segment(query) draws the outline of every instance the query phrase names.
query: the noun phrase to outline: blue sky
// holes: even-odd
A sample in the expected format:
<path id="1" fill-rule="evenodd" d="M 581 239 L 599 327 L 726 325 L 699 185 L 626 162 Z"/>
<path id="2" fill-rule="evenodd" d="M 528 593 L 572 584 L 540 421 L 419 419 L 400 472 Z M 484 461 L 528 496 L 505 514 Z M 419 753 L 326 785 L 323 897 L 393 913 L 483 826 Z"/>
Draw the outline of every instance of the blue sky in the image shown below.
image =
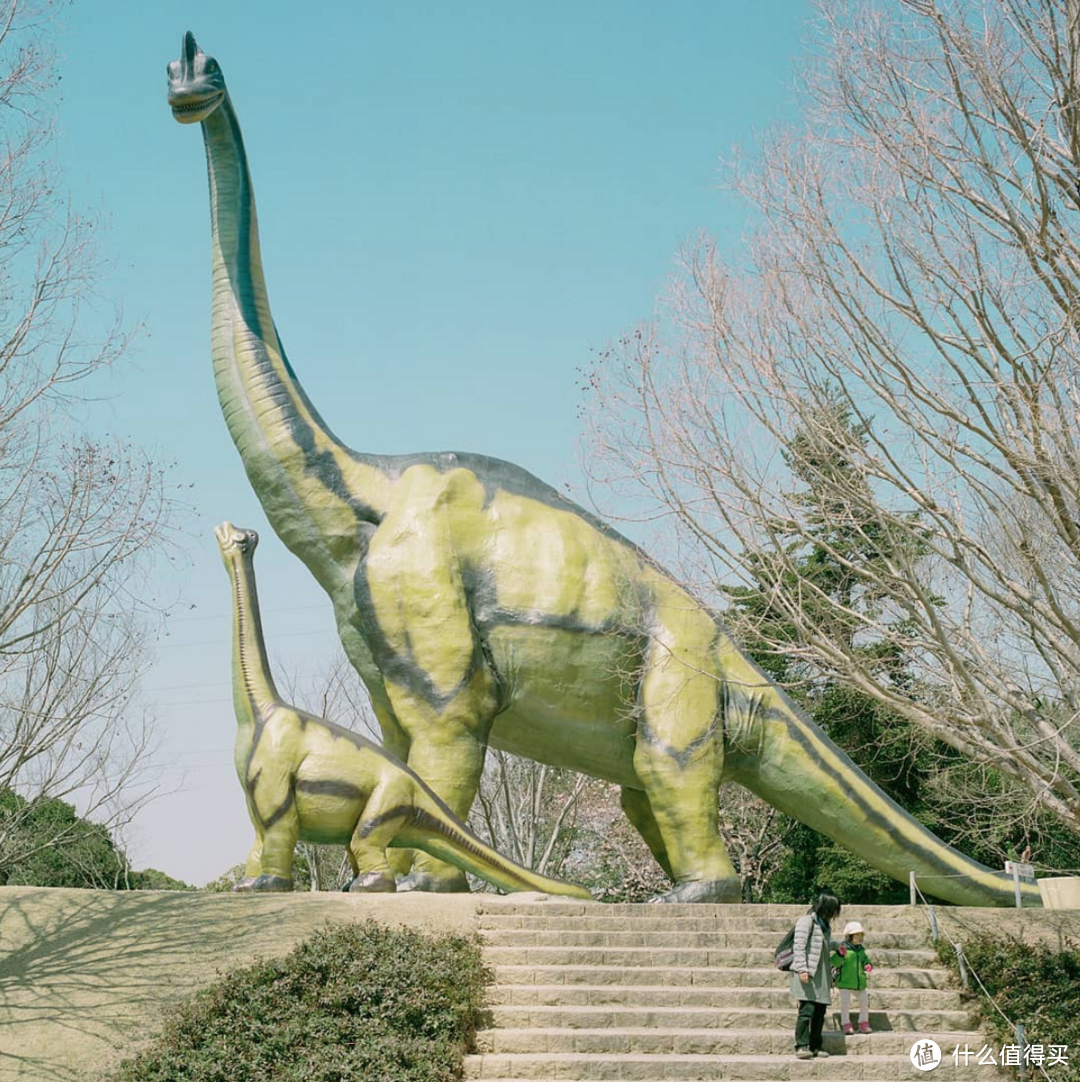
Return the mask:
<path id="1" fill-rule="evenodd" d="M 810 6 L 802 0 L 634 2 L 399 4 L 84 0 L 64 10 L 56 38 L 62 76 L 57 155 L 74 204 L 105 219 L 100 253 L 113 265 L 101 288 L 101 308 L 121 303 L 129 324 L 143 326 L 135 347 L 86 410 L 91 427 L 138 441 L 167 463 L 190 505 L 186 561 L 160 565 L 161 595 L 184 597 L 158 646 L 146 696 L 159 718 L 164 795 L 141 813 L 126 838 L 135 862 L 201 885 L 245 857 L 252 835 L 232 765 L 228 595 L 210 527 L 226 518 L 264 533 L 257 564 L 268 644 L 278 666 L 315 669 L 337 646 L 327 601 L 266 526 L 220 417 L 209 366 L 209 217 L 204 155 L 199 130 L 174 123 L 165 104 L 165 70 L 188 28 L 221 64 L 244 132 L 259 210 L 263 258 L 275 320 L 295 369 L 329 425 L 348 445 L 369 451 L 470 450 L 514 460 L 554 484 L 580 487 L 577 368 L 651 311 L 680 243 L 704 227 L 728 247 L 737 243 L 743 210 L 717 186 L 720 156 L 796 110 L 792 71 Z"/>

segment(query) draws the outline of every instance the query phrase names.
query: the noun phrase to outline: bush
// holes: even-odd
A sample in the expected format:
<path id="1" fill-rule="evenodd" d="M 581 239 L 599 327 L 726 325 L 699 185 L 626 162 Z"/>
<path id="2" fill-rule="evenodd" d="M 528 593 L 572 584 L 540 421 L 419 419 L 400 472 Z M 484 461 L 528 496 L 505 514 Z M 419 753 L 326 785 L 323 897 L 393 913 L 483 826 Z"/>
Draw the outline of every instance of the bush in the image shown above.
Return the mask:
<path id="1" fill-rule="evenodd" d="M 1067 1066 L 1057 1065 L 1048 1068 L 1047 1073 L 1054 1082 L 1080 1082 L 1080 951 L 1074 943 L 1068 943 L 1064 949 L 1054 950 L 1044 945 L 1027 943 L 1019 938 L 985 933 L 963 944 L 965 959 L 1005 1015 L 1015 1023 L 1024 1024 L 1026 1043 L 1030 1045 L 1067 1045 L 1069 1050 Z M 978 998 L 980 1010 L 998 1038 L 998 1045 L 1016 1043 L 1015 1031 L 981 993 Z M 941 958 L 959 973 L 955 952 L 947 940 L 940 940 L 938 949 Z"/>
<path id="2" fill-rule="evenodd" d="M 171 891 L 195 891 L 195 887 L 182 881 L 178 880 L 155 868 L 148 868 L 141 871 L 134 871 L 129 874 L 128 879 L 131 889 L 136 890 Z"/>
<path id="3" fill-rule="evenodd" d="M 127 861 L 104 826 L 79 817 L 71 804 L 57 798 L 41 797 L 29 802 L 9 788 L 0 788 L 0 885 L 19 885 L 64 888 L 93 888 L 120 889 L 124 887 Z"/>
<path id="4" fill-rule="evenodd" d="M 448 934 L 434 937 L 369 921 L 324 929 L 280 959 L 259 962 L 230 973 L 180 1005 L 152 1045 L 106 1076 L 108 1082 L 299 1082 L 445 1082 L 462 1077 L 463 1055 L 472 1046 L 486 977 L 476 937 Z"/>

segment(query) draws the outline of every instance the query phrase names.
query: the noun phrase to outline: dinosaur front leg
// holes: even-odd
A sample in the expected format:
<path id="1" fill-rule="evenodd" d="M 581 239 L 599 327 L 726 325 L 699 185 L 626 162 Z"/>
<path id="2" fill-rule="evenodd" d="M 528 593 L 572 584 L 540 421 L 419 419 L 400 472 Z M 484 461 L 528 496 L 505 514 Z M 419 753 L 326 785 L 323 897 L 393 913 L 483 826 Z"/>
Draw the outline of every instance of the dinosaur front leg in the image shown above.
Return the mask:
<path id="1" fill-rule="evenodd" d="M 439 708 L 422 702 L 413 694 L 390 684 L 395 710 L 411 737 L 408 764 L 428 785 L 459 819 L 466 820 L 478 787 L 486 750 L 486 739 L 494 713 L 494 699 L 491 679 L 484 670 L 477 670 L 458 694 Z M 399 884 L 399 890 L 458 892 L 469 890 L 464 871 L 426 853 L 416 851 L 410 873 Z"/>
<path id="2" fill-rule="evenodd" d="M 251 891 L 289 891 L 293 889 L 292 866 L 295 847 L 299 836 L 299 819 L 291 775 L 280 761 L 275 762 L 268 756 L 259 756 L 262 762 L 252 763 L 253 773 L 248 783 L 249 807 L 257 832 L 257 839 L 245 867 L 245 878 L 236 889 Z"/>
<path id="3" fill-rule="evenodd" d="M 484 490 L 466 470 L 456 470 L 444 475 L 432 469 L 417 467 L 402 480 L 401 504 L 380 525 L 354 583 L 356 605 L 366 640 L 376 644 L 376 655 L 392 714 L 408 742 L 407 764 L 459 818 L 466 818 L 477 790 L 484 759 L 487 737 L 497 706 L 495 680 L 481 648 L 459 557 L 453 522 L 458 515 L 467 533 L 469 516 L 483 505 Z M 398 884 L 402 890 L 467 891 L 466 873 L 425 853 L 416 853 L 410 873 Z"/>
<path id="4" fill-rule="evenodd" d="M 257 832 L 255 841 L 244 864 L 244 876 L 234 884 L 232 891 L 244 892 L 251 890 L 255 881 L 261 873 L 262 839 L 257 827 Z"/>
<path id="5" fill-rule="evenodd" d="M 650 816 L 645 816 L 643 801 L 630 801 L 644 837 L 659 860 L 660 844 L 669 862 L 665 868 L 676 882 L 673 890 L 655 900 L 669 902 L 741 902 L 741 884 L 719 835 L 717 795 L 723 767 L 723 746 L 719 723 L 719 682 L 714 673 L 713 650 L 714 626 L 703 614 L 672 609 L 667 621 L 652 628 L 650 649 L 640 688 L 640 715 L 633 766 L 642 782 Z"/>

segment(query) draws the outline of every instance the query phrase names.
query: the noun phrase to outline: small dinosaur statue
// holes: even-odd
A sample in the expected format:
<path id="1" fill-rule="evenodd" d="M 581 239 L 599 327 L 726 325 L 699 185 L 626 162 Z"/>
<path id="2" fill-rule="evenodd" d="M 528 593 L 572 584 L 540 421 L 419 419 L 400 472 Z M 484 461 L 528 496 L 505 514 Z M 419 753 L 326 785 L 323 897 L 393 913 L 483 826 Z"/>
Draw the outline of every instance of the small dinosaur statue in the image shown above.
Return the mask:
<path id="1" fill-rule="evenodd" d="M 245 864 L 245 875 L 233 889 L 241 891 L 291 891 L 293 854 L 298 838 L 312 843 L 345 845 L 354 876 L 350 891 L 395 891 L 395 879 L 385 856 L 389 847 L 409 847 L 432 854 L 507 891 L 536 891 L 589 899 L 587 889 L 535 873 L 502 857 L 460 821 L 412 770 L 367 738 L 281 701 L 270 671 L 261 625 L 253 561 L 259 535 L 226 522 L 214 530 L 233 589 L 233 698 L 238 723 L 234 759 L 257 838 Z"/>
<path id="2" fill-rule="evenodd" d="M 620 785 L 624 811 L 676 885 L 660 901 L 741 901 L 741 885 L 718 833 L 718 786 L 732 779 L 902 881 L 915 871 L 924 890 L 963 905 L 1012 905 L 1012 881 L 944 844 L 883 793 L 732 641 L 718 618 L 628 540 L 519 466 L 479 454 L 439 453 L 388 456 L 352 451 L 329 430 L 295 377 L 272 319 L 262 267 L 251 179 L 239 125 L 220 66 L 185 35 L 180 59 L 168 64 L 168 100 L 176 121 L 201 124 L 208 161 L 212 227 L 212 359 L 219 400 L 233 441 L 272 527 L 330 596 L 344 650 L 367 688 L 386 743 L 461 819 L 468 815 L 488 744 L 560 767 L 576 769 Z M 462 872 L 420 852 L 401 889 L 466 890 Z M 1035 884 L 1021 885 L 1025 905 L 1041 905 Z"/>

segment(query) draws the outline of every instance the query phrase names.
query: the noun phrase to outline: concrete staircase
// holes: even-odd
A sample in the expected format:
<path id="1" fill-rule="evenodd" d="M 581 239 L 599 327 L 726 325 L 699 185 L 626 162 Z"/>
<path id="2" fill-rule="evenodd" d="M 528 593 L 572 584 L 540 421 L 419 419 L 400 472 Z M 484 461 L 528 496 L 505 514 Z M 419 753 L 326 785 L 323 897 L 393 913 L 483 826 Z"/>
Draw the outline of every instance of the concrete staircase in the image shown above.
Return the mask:
<path id="1" fill-rule="evenodd" d="M 793 1046 L 795 1007 L 787 992 L 789 978 L 772 966 L 774 947 L 803 909 L 792 906 L 650 905 L 493 901 L 484 903 L 480 917 L 485 959 L 494 972 L 485 1027 L 478 1035 L 477 1054 L 466 1058 L 466 1078 L 510 1082 L 528 1079 L 645 1080 L 884 1080 L 977 1076 L 991 1082 L 1000 1077 L 992 1066 L 953 1065 L 954 1046 L 978 1051 L 991 1040 L 980 1033 L 946 969 L 936 960 L 922 914 L 904 907 L 860 907 L 849 914 L 867 927 L 867 949 L 876 965 L 870 992 L 872 1034 L 845 1038 L 839 1029 L 838 998 L 826 1019 L 825 1046 L 831 1057 L 797 1061 Z M 919 1037 L 932 1037 L 941 1048 L 941 1066 L 931 1072 L 917 1071 L 908 1054 Z"/>

